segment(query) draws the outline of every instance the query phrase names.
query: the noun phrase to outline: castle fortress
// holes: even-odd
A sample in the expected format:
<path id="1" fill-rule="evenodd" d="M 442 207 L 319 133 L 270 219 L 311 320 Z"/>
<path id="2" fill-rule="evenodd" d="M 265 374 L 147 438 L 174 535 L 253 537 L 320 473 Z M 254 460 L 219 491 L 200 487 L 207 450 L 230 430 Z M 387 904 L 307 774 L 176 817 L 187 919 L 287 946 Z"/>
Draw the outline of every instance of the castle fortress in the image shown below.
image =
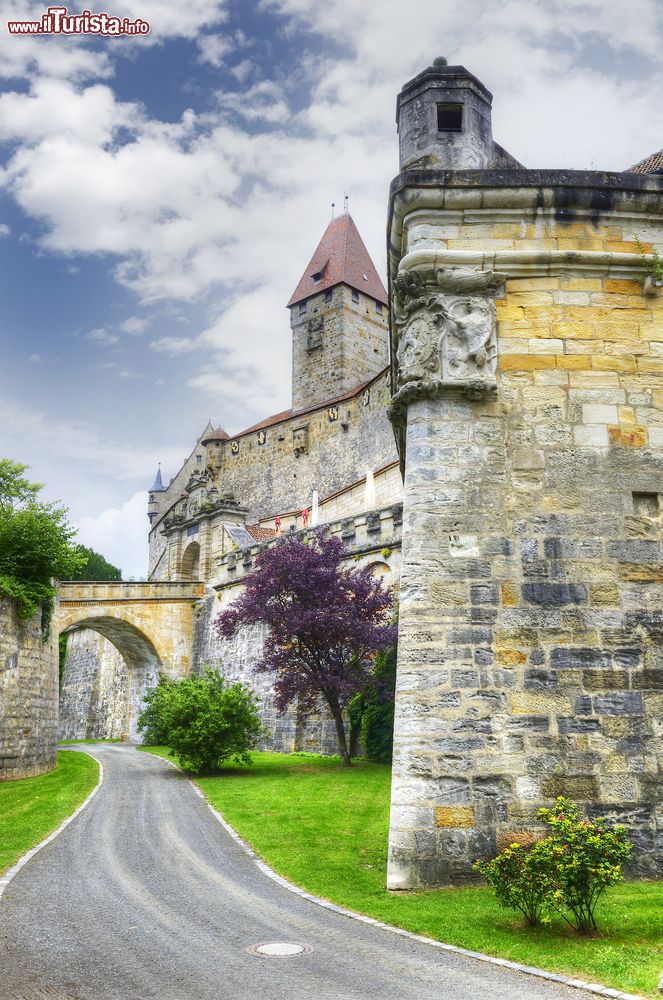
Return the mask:
<path id="1" fill-rule="evenodd" d="M 207 426 L 185 464 L 165 489 L 159 474 L 149 494 L 150 544 L 150 579 L 199 579 L 212 583 L 218 574 L 219 559 L 228 552 L 268 538 L 280 530 L 363 510 L 366 478 L 375 497 L 370 506 L 400 501 L 402 493 L 394 435 L 386 414 L 389 397 L 388 351 L 388 309 L 386 292 L 350 215 L 346 213 L 331 221 L 288 304 L 292 331 L 292 408 L 257 423 L 231 438 L 223 429 Z"/>
<path id="2" fill-rule="evenodd" d="M 491 94 L 471 72 L 440 59 L 405 85 L 397 101 L 401 171 L 391 185 L 388 216 L 389 374 L 386 368 L 387 298 L 348 214 L 332 221 L 289 304 L 293 336 L 293 407 L 230 439 L 222 430 L 206 427 L 185 465 L 165 490 L 158 477 L 149 498 L 151 584 L 62 586 L 61 615 L 66 628 L 90 623 L 112 639 L 130 611 L 147 631 L 151 607 L 164 623 L 177 607 L 183 623 L 196 587 L 207 586 L 187 625 L 191 641 L 164 628 L 151 647 L 140 647 L 138 630 L 124 648 L 140 652 L 144 679 L 153 668 L 185 672 L 205 661 L 256 687 L 275 746 L 330 748 L 323 718 L 304 732 L 296 717 L 273 716 L 268 678 L 251 674 L 264 637 L 255 627 L 223 643 L 211 627 L 217 612 L 231 601 L 259 548 L 291 525 L 305 531 L 303 512 L 342 536 L 350 553 L 400 584 L 399 644 L 388 883 L 394 890 L 471 880 L 473 862 L 514 841 L 530 842 L 538 834 L 538 810 L 560 794 L 572 796 L 589 813 L 625 822 L 635 845 L 634 872 L 663 875 L 663 273 L 652 251 L 663 252 L 663 155 L 658 152 L 625 172 L 526 170 L 491 137 Z M 79 725 L 99 670 L 83 671 L 88 631 L 74 634 L 62 702 L 63 727 Z M 67 691 L 82 695 L 70 712 Z M 190 587 L 188 601 L 171 590 Z M 117 688 L 105 675 L 97 686 Z"/>
<path id="3" fill-rule="evenodd" d="M 214 617 L 234 598 L 259 546 L 285 532 L 323 524 L 342 537 L 351 555 L 390 582 L 397 581 L 399 567 L 402 482 L 394 434 L 387 415 L 390 392 L 387 295 L 351 216 L 346 212 L 331 221 L 289 301 L 292 333 L 292 406 L 231 437 L 221 428 L 207 426 L 181 468 L 165 488 L 159 469 L 148 496 L 150 582 L 204 583 L 207 594 L 197 608 L 188 663 L 195 670 L 203 664 L 218 666 L 229 680 L 241 680 L 257 690 L 263 717 L 273 734 L 264 745 L 280 749 L 335 749 L 334 729 L 324 716 L 304 726 L 294 710 L 278 718 L 273 708 L 271 682 L 252 673 L 265 637 L 259 629 L 243 630 L 233 642 L 220 643 L 213 630 Z M 133 735 L 143 693 L 155 683 L 161 657 L 144 657 L 132 668 L 108 636 L 82 626 L 70 634 L 60 709 L 60 733 L 70 738 Z M 167 663 L 160 668 L 177 676 L 182 670 Z M 155 615 L 163 617 L 163 605 L 155 604 Z"/>

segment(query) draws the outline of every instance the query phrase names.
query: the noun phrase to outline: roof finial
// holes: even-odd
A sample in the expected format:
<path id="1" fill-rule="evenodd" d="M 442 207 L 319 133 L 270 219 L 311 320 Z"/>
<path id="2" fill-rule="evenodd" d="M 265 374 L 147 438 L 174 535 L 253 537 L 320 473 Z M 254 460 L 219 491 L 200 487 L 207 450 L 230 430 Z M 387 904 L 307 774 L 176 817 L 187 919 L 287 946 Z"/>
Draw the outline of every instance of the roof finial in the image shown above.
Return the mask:
<path id="1" fill-rule="evenodd" d="M 335 202 L 332 202 L 331 205 L 331 216 L 332 220 L 334 219 L 335 211 Z"/>
<path id="2" fill-rule="evenodd" d="M 346 214 L 348 213 L 349 197 L 346 193 L 344 196 L 344 213 Z"/>

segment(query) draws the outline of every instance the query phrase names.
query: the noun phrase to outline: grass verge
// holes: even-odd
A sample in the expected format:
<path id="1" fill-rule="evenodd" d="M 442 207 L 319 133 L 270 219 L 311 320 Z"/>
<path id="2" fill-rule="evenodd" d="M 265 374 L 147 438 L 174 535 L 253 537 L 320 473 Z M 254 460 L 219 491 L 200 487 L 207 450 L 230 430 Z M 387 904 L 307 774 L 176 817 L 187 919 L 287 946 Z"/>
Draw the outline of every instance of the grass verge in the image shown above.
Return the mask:
<path id="1" fill-rule="evenodd" d="M 62 751 L 57 753 L 57 766 L 53 771 L 39 776 L 0 783 L 0 876 L 6 871 L 27 851 L 42 841 L 66 819 L 86 798 L 98 781 L 99 769 L 98 763 L 86 754 Z"/>
<path id="2" fill-rule="evenodd" d="M 458 946 L 604 984 L 629 992 L 657 996 L 657 979 L 663 967 L 663 882 L 628 882 L 612 890 L 599 910 L 600 939 L 590 940 L 573 935 L 559 919 L 544 928 L 526 928 L 509 912 L 499 906 L 490 890 L 482 888 L 449 889 L 393 895 L 385 890 L 390 778 L 389 767 L 359 761 L 351 770 L 342 768 L 338 759 L 300 754 L 253 753 L 254 766 L 229 766 L 217 776 L 196 779 L 207 798 L 270 866 L 296 884 L 317 895 L 380 920 Z M 143 748 L 173 759 L 164 748 Z"/>
<path id="3" fill-rule="evenodd" d="M 57 745 L 65 747 L 71 745 L 91 745 L 109 743 L 117 743 L 121 742 L 120 738 L 109 738 L 107 739 L 79 739 L 59 740 Z"/>

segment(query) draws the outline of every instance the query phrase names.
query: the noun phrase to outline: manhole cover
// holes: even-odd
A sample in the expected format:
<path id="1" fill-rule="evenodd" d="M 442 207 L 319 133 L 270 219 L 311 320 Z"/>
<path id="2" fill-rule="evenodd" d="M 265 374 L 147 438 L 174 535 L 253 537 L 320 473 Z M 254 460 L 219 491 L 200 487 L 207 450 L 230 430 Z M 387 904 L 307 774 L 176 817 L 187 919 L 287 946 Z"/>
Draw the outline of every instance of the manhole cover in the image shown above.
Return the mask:
<path id="1" fill-rule="evenodd" d="M 313 946 L 298 943 L 288 942 L 269 942 L 248 947 L 246 951 L 250 954 L 262 957 L 275 958 L 282 958 L 291 957 L 312 952 Z"/>

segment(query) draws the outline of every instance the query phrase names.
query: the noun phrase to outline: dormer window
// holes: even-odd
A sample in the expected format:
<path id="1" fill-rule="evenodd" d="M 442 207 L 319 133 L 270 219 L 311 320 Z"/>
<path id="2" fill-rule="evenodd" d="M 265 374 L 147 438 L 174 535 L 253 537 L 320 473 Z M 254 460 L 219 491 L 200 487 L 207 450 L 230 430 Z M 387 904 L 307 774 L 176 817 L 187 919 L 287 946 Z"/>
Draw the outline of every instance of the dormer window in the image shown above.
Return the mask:
<path id="1" fill-rule="evenodd" d="M 463 125 L 463 107 L 462 103 L 441 103 L 437 105 L 437 128 L 439 132 L 461 132 Z"/>
<path id="2" fill-rule="evenodd" d="M 315 272 L 311 276 L 314 284 L 320 284 L 325 274 L 328 262 L 327 259 L 324 264 Z"/>

